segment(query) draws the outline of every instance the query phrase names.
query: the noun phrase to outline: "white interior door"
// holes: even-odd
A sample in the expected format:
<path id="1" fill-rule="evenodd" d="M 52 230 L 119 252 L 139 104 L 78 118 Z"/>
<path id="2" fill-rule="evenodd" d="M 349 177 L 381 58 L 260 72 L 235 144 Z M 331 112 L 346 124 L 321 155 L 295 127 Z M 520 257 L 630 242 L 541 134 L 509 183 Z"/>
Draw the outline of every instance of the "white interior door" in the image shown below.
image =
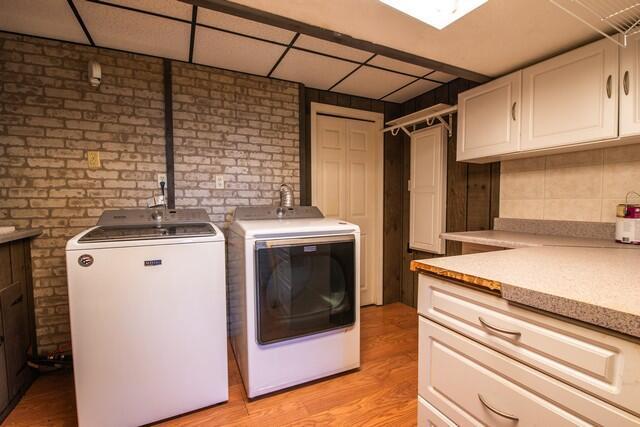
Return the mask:
<path id="1" fill-rule="evenodd" d="M 446 215 L 446 141 L 443 126 L 436 126 L 412 133 L 411 139 L 411 165 L 409 189 L 410 193 L 410 248 L 441 254 L 445 253 L 445 241 L 440 238 L 440 234 L 445 231 Z"/>
<path id="2" fill-rule="evenodd" d="M 359 225 L 361 232 L 360 285 L 360 305 L 368 305 L 376 302 L 376 291 L 381 285 L 381 271 L 382 247 L 381 243 L 382 219 L 378 209 L 383 188 L 378 188 L 382 172 L 379 166 L 379 130 L 373 121 L 355 120 L 318 114 L 315 123 L 315 137 L 312 144 L 312 178 L 313 182 L 312 197 L 313 204 L 319 207 L 326 217 L 340 218 Z"/>

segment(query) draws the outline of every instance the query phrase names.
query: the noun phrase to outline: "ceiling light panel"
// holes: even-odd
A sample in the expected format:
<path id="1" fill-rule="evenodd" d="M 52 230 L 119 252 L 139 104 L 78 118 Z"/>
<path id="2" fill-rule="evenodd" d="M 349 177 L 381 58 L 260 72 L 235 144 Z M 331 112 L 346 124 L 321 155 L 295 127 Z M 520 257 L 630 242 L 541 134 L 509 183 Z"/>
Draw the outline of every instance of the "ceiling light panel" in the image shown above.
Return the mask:
<path id="1" fill-rule="evenodd" d="M 188 60 L 190 29 L 189 24 L 105 5 L 76 0 L 75 4 L 96 45 L 133 52 L 180 60 Z"/>
<path id="2" fill-rule="evenodd" d="M 192 5 L 178 1 L 145 0 L 106 0 L 107 3 L 116 4 L 163 15 L 190 21 L 192 17 Z"/>
<path id="3" fill-rule="evenodd" d="M 436 71 L 426 76 L 427 79 L 436 80 L 436 81 L 445 83 L 455 79 L 458 77 L 447 73 Z"/>
<path id="4" fill-rule="evenodd" d="M 341 58 L 359 62 L 363 62 L 373 55 L 372 53 L 356 49 L 350 47 L 320 39 L 305 35 L 300 35 L 294 44 L 294 47 L 302 48 Z"/>
<path id="5" fill-rule="evenodd" d="M 0 30 L 19 33 L 87 44 L 89 43 L 66 0 L 0 0 Z"/>
<path id="6" fill-rule="evenodd" d="M 290 49 L 271 76 L 273 77 L 293 81 L 301 82 L 309 87 L 326 90 L 346 75 L 355 69 L 359 65 L 353 63 L 339 60 L 298 50 Z"/>
<path id="7" fill-rule="evenodd" d="M 284 44 L 289 44 L 295 34 L 291 31 L 268 25 L 215 11 L 203 8 L 199 8 L 197 14 L 197 19 L 198 23 L 235 32 Z"/>
<path id="8" fill-rule="evenodd" d="M 415 78 L 370 67 L 363 66 L 333 89 L 333 91 L 355 95 L 376 99 L 378 99 L 403 86 L 416 79 Z"/>
<path id="9" fill-rule="evenodd" d="M 197 27 L 195 36 L 194 53 L 193 59 L 195 63 L 226 69 L 266 76 L 285 50 L 283 46 L 261 41 L 202 27 Z"/>
<path id="10" fill-rule="evenodd" d="M 383 56 L 378 55 L 368 62 L 368 64 L 377 66 L 391 70 L 399 72 L 413 75 L 417 77 L 421 77 L 431 72 L 432 70 L 427 68 L 397 60 Z"/>
<path id="11" fill-rule="evenodd" d="M 406 0 L 380 0 L 385 4 L 440 30 L 487 2 L 487 0 L 448 0 L 428 1 Z"/>
<path id="12" fill-rule="evenodd" d="M 395 102 L 399 103 L 404 102 L 417 96 L 436 88 L 437 87 L 442 86 L 438 83 L 426 80 L 418 80 L 382 99 L 385 101 Z"/>

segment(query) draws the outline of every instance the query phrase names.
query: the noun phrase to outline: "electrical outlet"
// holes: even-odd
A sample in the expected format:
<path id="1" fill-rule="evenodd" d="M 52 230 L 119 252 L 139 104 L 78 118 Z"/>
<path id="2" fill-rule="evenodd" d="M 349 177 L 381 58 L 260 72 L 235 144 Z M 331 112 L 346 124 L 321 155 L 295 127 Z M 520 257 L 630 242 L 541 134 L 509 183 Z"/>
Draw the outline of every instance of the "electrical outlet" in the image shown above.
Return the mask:
<path id="1" fill-rule="evenodd" d="M 101 167 L 100 154 L 98 151 L 88 151 L 87 154 L 88 167 L 92 169 L 96 169 Z"/>
<path id="2" fill-rule="evenodd" d="M 162 173 L 158 173 L 160 174 L 157 174 L 157 178 L 158 188 L 162 188 L 162 184 L 160 183 L 164 182 L 164 186 L 166 190 L 167 184 L 167 178 L 166 174 Z"/>
<path id="3" fill-rule="evenodd" d="M 224 183 L 224 176 L 222 175 L 216 175 L 215 178 L 215 183 L 216 189 L 223 189 L 225 188 Z"/>

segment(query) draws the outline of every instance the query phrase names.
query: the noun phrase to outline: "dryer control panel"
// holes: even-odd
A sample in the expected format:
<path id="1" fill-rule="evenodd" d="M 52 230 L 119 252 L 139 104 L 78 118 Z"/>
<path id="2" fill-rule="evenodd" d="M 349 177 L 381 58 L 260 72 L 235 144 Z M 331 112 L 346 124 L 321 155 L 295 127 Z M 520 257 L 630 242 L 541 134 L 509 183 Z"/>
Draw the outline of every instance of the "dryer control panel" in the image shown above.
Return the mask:
<path id="1" fill-rule="evenodd" d="M 234 220 L 262 220 L 285 219 L 311 219 L 324 218 L 324 217 L 320 210 L 314 206 L 277 207 L 269 206 L 265 206 L 261 207 L 237 207 L 234 214 Z"/>

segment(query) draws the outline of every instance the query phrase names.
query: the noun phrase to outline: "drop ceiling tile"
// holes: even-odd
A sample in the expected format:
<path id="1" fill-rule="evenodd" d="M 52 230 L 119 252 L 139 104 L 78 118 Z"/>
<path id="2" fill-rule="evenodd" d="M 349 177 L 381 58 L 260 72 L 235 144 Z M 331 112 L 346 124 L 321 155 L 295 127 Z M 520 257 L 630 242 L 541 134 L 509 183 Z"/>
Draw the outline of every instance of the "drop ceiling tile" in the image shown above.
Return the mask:
<path id="1" fill-rule="evenodd" d="M 148 0 L 106 0 L 107 3 L 111 3 L 160 14 L 190 21 L 192 16 L 192 5 L 178 1 Z"/>
<path id="2" fill-rule="evenodd" d="M 300 82 L 309 87 L 326 90 L 356 68 L 359 65 L 353 63 L 314 54 L 308 52 L 290 49 L 271 76 L 273 77 L 288 80 Z"/>
<path id="3" fill-rule="evenodd" d="M 393 59 L 388 57 L 378 55 L 368 62 L 369 64 L 385 68 L 391 70 L 409 74 L 413 75 L 417 77 L 421 77 L 433 70 L 427 68 L 412 64 Z"/>
<path id="4" fill-rule="evenodd" d="M 202 27 L 197 27 L 195 37 L 193 61 L 197 63 L 226 69 L 239 71 L 266 76 L 285 50 L 283 46 L 231 34 L 224 32 Z"/>
<path id="5" fill-rule="evenodd" d="M 356 49 L 346 46 L 305 35 L 301 35 L 295 42 L 294 47 L 302 48 L 354 61 L 363 62 L 373 55 L 372 53 Z"/>
<path id="6" fill-rule="evenodd" d="M 426 78 L 434 80 L 445 83 L 455 79 L 458 77 L 447 73 L 436 71 L 426 76 Z"/>
<path id="7" fill-rule="evenodd" d="M 172 20 L 85 1 L 75 1 L 76 6 L 95 43 L 99 46 L 181 60 L 187 60 L 188 56 L 190 36 L 190 25 Z"/>
<path id="8" fill-rule="evenodd" d="M 426 80 L 418 80 L 399 90 L 382 99 L 382 100 L 393 102 L 404 102 L 417 96 L 436 88 L 437 87 L 441 86 L 441 84 L 434 82 Z"/>
<path id="9" fill-rule="evenodd" d="M 363 66 L 333 89 L 335 91 L 355 95 L 376 99 L 378 99 L 403 86 L 415 79 L 411 77 L 374 68 Z"/>
<path id="10" fill-rule="evenodd" d="M 81 43 L 89 43 L 84 34 L 66 0 L 0 0 L 0 29 L 7 31 Z"/>
<path id="11" fill-rule="evenodd" d="M 197 14 L 197 21 L 199 23 L 227 30 L 281 43 L 288 44 L 292 39 L 295 33 L 291 31 L 268 25 L 235 16 L 203 8 L 199 8 Z"/>

